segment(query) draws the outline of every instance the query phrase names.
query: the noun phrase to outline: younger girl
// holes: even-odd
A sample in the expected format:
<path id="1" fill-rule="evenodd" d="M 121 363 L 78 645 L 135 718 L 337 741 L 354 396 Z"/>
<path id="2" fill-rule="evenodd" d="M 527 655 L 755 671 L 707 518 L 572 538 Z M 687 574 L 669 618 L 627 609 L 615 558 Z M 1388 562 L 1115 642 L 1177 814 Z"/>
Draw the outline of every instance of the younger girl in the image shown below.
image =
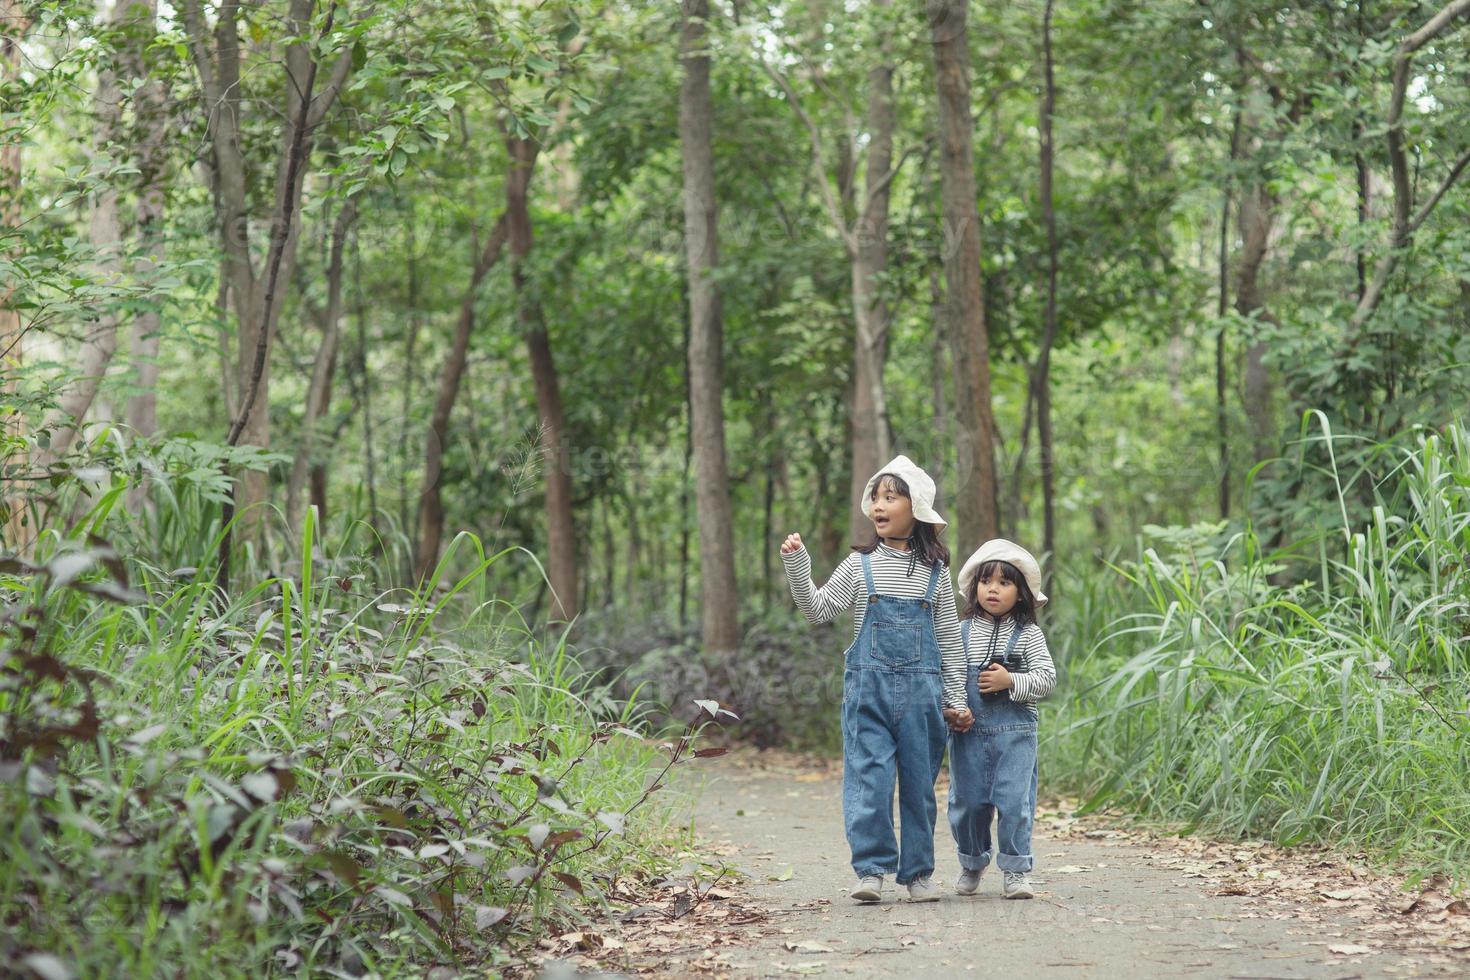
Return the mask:
<path id="1" fill-rule="evenodd" d="M 933 509 L 935 486 L 928 474 L 901 454 L 869 481 L 860 505 L 876 531 L 872 543 L 854 548 L 819 591 L 810 578 L 810 558 L 797 534 L 789 535 L 780 548 L 794 600 L 812 624 L 828 622 L 850 608 L 854 615 L 854 640 L 846 652 L 841 714 L 844 752 L 843 803 L 845 830 L 858 883 L 850 896 L 863 903 L 880 901 L 884 874 L 895 874 L 913 901 L 938 901 L 938 888 L 930 881 L 934 867 L 933 834 L 937 812 L 934 788 L 945 750 L 946 734 L 941 705 L 963 706 L 965 665 L 948 568 L 949 551 L 937 539 L 947 523 Z M 902 845 L 895 842 L 892 804 L 897 779 Z"/>
<path id="2" fill-rule="evenodd" d="M 959 575 L 959 587 L 965 606 L 962 636 L 966 657 L 968 710 L 945 710 L 952 729 L 950 752 L 952 781 L 949 799 L 949 817 L 962 869 L 955 891 L 963 895 L 974 894 L 994 852 L 991 819 L 999 810 L 996 860 L 1003 874 L 1002 894 L 1009 899 L 1031 899 L 1035 894 L 1028 876 L 1033 867 L 1031 836 L 1037 792 L 1037 701 L 1053 690 L 1057 675 L 1035 613 L 1049 601 L 1042 591 L 1039 565 L 1029 552 L 1008 540 L 996 539 L 986 542 L 966 562 Z"/>

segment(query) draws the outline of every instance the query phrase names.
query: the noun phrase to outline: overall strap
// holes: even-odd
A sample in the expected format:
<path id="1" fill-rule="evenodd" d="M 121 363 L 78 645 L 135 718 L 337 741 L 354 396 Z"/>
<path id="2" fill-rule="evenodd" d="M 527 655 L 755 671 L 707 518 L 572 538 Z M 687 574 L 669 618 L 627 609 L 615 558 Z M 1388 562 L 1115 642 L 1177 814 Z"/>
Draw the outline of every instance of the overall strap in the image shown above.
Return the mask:
<path id="1" fill-rule="evenodd" d="M 939 577 L 941 567 L 940 562 L 935 561 L 931 567 L 931 572 L 927 590 L 923 600 L 927 604 L 933 602 Z"/>
<path id="2" fill-rule="evenodd" d="M 962 648 L 968 662 L 970 635 L 973 618 L 965 618 L 961 623 Z"/>
<path id="3" fill-rule="evenodd" d="M 1005 655 L 1005 659 L 1009 661 L 1015 649 L 1022 634 L 1027 627 L 1025 626 L 1015 626 L 1008 642 Z"/>
<path id="4" fill-rule="evenodd" d="M 867 593 L 870 597 L 876 594 L 872 572 L 869 553 L 860 553 L 861 563 L 866 584 L 867 589 Z"/>

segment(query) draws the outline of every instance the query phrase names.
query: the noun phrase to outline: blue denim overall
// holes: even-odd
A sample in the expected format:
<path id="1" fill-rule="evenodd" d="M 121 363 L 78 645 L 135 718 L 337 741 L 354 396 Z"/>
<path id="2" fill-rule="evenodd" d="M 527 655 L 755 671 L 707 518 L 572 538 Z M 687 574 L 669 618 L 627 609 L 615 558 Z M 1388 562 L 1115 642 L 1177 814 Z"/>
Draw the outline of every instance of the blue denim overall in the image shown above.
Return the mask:
<path id="1" fill-rule="evenodd" d="M 869 555 L 863 553 L 861 560 L 868 596 L 861 631 L 845 655 L 842 719 L 844 755 L 843 810 L 853 869 L 859 877 L 895 873 L 900 885 L 930 875 L 934 869 L 933 836 L 937 813 L 934 789 L 946 746 L 946 727 L 941 713 L 942 689 L 939 648 L 934 628 L 933 603 L 941 565 L 934 564 L 923 600 L 876 594 Z M 892 800 L 897 780 L 901 829 L 901 851 L 895 840 Z"/>
<path id="2" fill-rule="evenodd" d="M 981 698 L 978 688 L 979 664 L 972 663 L 967 668 L 966 688 L 969 707 L 976 721 L 967 733 L 950 733 L 951 785 L 947 810 L 962 869 L 975 870 L 986 868 L 993 855 L 991 820 L 998 809 L 998 865 L 1003 871 L 1030 872 L 1033 867 L 1031 836 L 1037 792 L 1037 720 L 1025 704 L 1012 701 L 1008 692 L 1000 698 Z M 1009 659 L 1024 628 L 1013 630 L 1005 653 Z M 962 624 L 963 641 L 968 660 L 971 622 L 968 618 Z"/>

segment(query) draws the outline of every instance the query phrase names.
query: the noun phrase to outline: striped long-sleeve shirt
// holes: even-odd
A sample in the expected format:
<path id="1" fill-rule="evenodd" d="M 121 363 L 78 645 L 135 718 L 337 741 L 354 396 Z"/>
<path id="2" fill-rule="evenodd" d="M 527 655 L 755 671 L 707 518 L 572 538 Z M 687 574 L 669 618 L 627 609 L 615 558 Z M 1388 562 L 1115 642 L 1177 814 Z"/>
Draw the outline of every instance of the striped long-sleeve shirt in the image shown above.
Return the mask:
<path id="1" fill-rule="evenodd" d="M 851 553 L 840 563 L 827 583 L 819 590 L 812 581 L 810 556 L 804 547 L 782 556 L 793 598 L 810 623 L 825 623 L 850 610 L 854 614 L 853 639 L 860 633 L 866 608 L 866 587 L 859 553 Z M 953 587 L 948 568 L 944 567 L 939 575 L 932 611 L 941 660 L 945 706 L 965 706 L 965 657 L 961 640 Z M 910 553 L 881 544 L 870 556 L 875 589 L 881 594 L 895 597 L 922 599 L 927 592 L 930 568 L 916 564 L 910 574 Z"/>
<path id="2" fill-rule="evenodd" d="M 1039 625 L 1032 623 L 1024 629 L 1016 648 L 1026 668 L 1025 672 L 1011 672 L 1012 686 L 1009 692 L 1012 701 L 1025 704 L 1033 714 L 1037 713 L 1036 702 L 1051 693 L 1056 684 L 1057 676 L 1045 637 Z M 992 652 L 1003 654 L 1016 627 L 1015 619 L 1009 615 L 999 621 L 981 613 L 971 619 L 966 652 L 969 664 L 982 664 L 988 661 Z"/>

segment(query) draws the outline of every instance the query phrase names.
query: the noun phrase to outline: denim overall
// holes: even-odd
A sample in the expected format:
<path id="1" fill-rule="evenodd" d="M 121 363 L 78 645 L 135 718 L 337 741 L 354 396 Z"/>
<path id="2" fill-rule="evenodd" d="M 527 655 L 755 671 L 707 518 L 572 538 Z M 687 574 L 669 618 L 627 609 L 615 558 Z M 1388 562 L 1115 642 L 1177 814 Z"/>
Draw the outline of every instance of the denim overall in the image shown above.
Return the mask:
<path id="1" fill-rule="evenodd" d="M 940 661 L 932 608 L 941 566 L 934 564 L 923 600 L 876 594 L 869 555 L 860 555 L 868 594 L 862 628 L 845 655 L 842 718 L 844 755 L 843 812 L 853 869 L 859 877 L 895 873 L 900 885 L 930 875 L 934 869 L 933 836 L 937 813 L 934 789 L 946 746 L 946 727 L 941 713 L 942 689 Z M 902 850 L 896 843 L 892 807 L 895 779 L 898 787 Z"/>
<path id="2" fill-rule="evenodd" d="M 991 834 L 991 818 L 998 809 L 998 865 L 1003 871 L 1028 872 L 1032 871 L 1031 835 L 1037 792 L 1037 721 L 1025 704 L 1011 701 L 1008 691 L 1002 698 L 981 698 L 977 685 L 981 664 L 968 665 L 966 683 L 968 703 L 976 721 L 967 733 L 950 733 L 951 786 L 948 802 L 948 814 L 962 869 L 981 870 L 989 864 L 994 851 Z M 1013 652 L 1024 628 L 1013 630 L 1006 651 L 1007 659 Z M 962 622 L 963 641 L 968 659 L 971 619 Z"/>

